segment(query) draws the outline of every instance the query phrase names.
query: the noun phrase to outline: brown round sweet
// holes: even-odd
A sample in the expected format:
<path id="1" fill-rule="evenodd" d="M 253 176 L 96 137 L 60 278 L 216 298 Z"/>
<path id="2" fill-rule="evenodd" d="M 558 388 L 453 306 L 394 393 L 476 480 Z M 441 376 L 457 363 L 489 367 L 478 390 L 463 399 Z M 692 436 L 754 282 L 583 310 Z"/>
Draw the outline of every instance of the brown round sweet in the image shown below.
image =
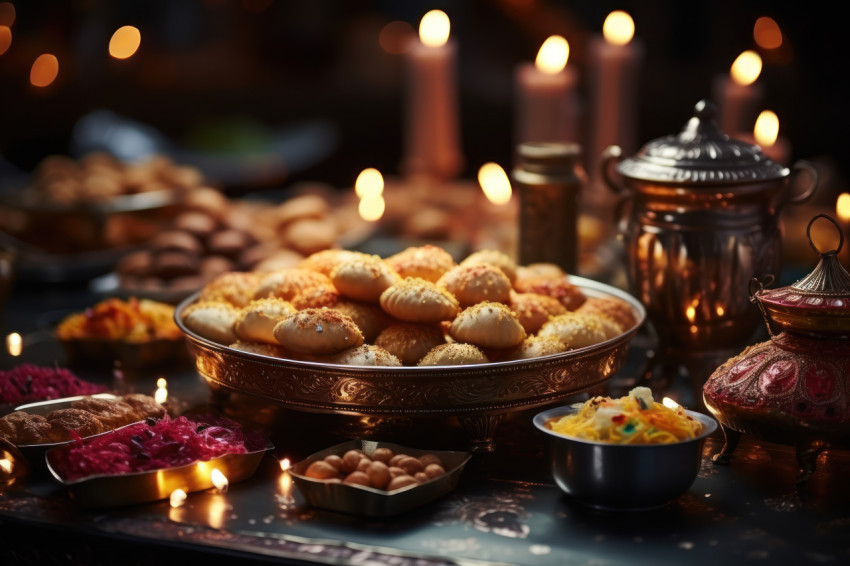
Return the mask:
<path id="1" fill-rule="evenodd" d="M 353 299 L 371 303 L 378 302 L 382 293 L 389 287 L 401 279 L 398 273 L 381 260 L 380 256 L 372 255 L 345 261 L 336 266 L 331 273 L 330 277 L 334 285 L 341 294 Z"/>
<path id="2" fill-rule="evenodd" d="M 482 351 L 472 344 L 456 343 L 447 343 L 436 347 L 432 350 L 418 362 L 417 366 L 466 365 L 488 363 L 489 361 Z"/>
<path id="3" fill-rule="evenodd" d="M 326 249 L 314 253 L 306 257 L 299 263 L 297 267 L 302 269 L 306 269 L 319 272 L 330 277 L 331 274 L 336 267 L 342 263 L 352 260 L 369 256 L 360 252 L 338 249 Z"/>
<path id="4" fill-rule="evenodd" d="M 296 296 L 292 298 L 291 303 L 296 309 L 301 310 L 308 308 L 334 307 L 337 303 L 339 299 L 339 293 L 333 285 L 324 284 L 320 284 L 302 289 Z"/>
<path id="5" fill-rule="evenodd" d="M 329 219 L 301 219 L 290 223 L 282 230 L 280 236 L 283 244 L 307 255 L 332 247 L 337 240 L 337 228 L 336 223 Z"/>
<path id="6" fill-rule="evenodd" d="M 336 478 L 339 472 L 338 468 L 335 467 L 323 460 L 318 460 L 311 463 L 305 471 L 304 476 L 317 479 L 325 479 Z"/>
<path id="7" fill-rule="evenodd" d="M 192 210 L 179 214 L 174 220 L 174 227 L 178 230 L 189 233 L 202 240 L 206 240 L 218 227 L 218 221 L 206 212 Z"/>
<path id="8" fill-rule="evenodd" d="M 568 349 L 557 336 L 529 336 L 519 345 L 505 353 L 505 359 L 518 360 L 535 358 L 564 352 Z"/>
<path id="9" fill-rule="evenodd" d="M 223 301 L 240 308 L 246 306 L 254 297 L 260 279 L 256 274 L 249 272 L 228 272 L 218 276 L 205 286 L 198 299 L 202 301 Z"/>
<path id="10" fill-rule="evenodd" d="M 597 317 L 572 312 L 568 312 L 553 318 L 542 326 L 538 333 L 538 337 L 552 336 L 560 340 L 567 349 L 576 349 L 601 343 L 607 339 L 604 328 Z"/>
<path id="11" fill-rule="evenodd" d="M 364 344 L 359 346 L 347 349 L 328 360 L 332 363 L 344 365 L 369 366 L 402 366 L 401 361 L 395 356 L 379 346 L 367 344 Z"/>
<path id="12" fill-rule="evenodd" d="M 365 342 L 370 343 L 374 343 L 380 332 L 385 329 L 388 323 L 389 319 L 382 309 L 377 305 L 344 299 L 340 299 L 329 307 L 351 317 L 363 333 Z"/>
<path id="13" fill-rule="evenodd" d="M 241 309 L 234 326 L 234 332 L 241 341 L 250 342 L 261 342 L 275 345 L 279 344 L 273 333 L 274 328 L 279 321 L 296 311 L 290 302 L 277 298 L 265 298 L 252 301 Z"/>
<path id="14" fill-rule="evenodd" d="M 343 462 L 342 458 L 338 455 L 333 454 L 325 457 L 324 461 L 331 465 L 338 470 L 341 470 L 343 466 Z"/>
<path id="15" fill-rule="evenodd" d="M 287 224 L 295 220 L 303 218 L 310 218 L 319 219 L 325 217 L 329 211 L 329 205 L 323 198 L 317 195 L 301 195 L 290 199 L 275 208 L 273 212 L 276 222 L 281 225 Z"/>
<path id="16" fill-rule="evenodd" d="M 188 232 L 177 230 L 168 230 L 170 231 L 161 232 L 154 237 L 150 244 L 150 249 L 156 254 L 173 251 L 183 252 L 192 256 L 200 256 L 203 250 L 201 243 L 198 238 Z"/>
<path id="17" fill-rule="evenodd" d="M 492 265 L 498 268 L 504 273 L 511 283 L 517 278 L 517 265 L 515 261 L 506 254 L 497 250 L 487 249 L 475 252 L 463 260 L 460 264 L 462 266 L 480 264 L 487 264 Z"/>
<path id="18" fill-rule="evenodd" d="M 520 277 L 514 283 L 514 289 L 520 293 L 534 293 L 549 296 L 556 299 L 569 311 L 573 311 L 580 307 L 586 298 L 579 288 L 569 282 L 566 276 L 558 278 L 554 278 L 543 276 L 534 276 L 530 277 Z"/>
<path id="19" fill-rule="evenodd" d="M 445 469 L 439 464 L 434 463 L 427 465 L 424 469 L 424 473 L 431 479 L 445 474 Z"/>
<path id="20" fill-rule="evenodd" d="M 370 456 L 375 461 L 379 461 L 387 464 L 394 455 L 393 451 L 388 448 L 381 447 L 375 449 Z"/>
<path id="21" fill-rule="evenodd" d="M 380 333 L 375 340 L 375 344 L 381 347 L 398 358 L 403 365 L 414 365 L 436 346 L 445 343 L 445 339 L 443 333 L 438 327 L 430 325 L 405 323 L 399 323 L 389 326 Z"/>
<path id="22" fill-rule="evenodd" d="M 554 263 L 541 262 L 539 263 L 532 263 L 525 266 L 518 266 L 516 271 L 517 279 L 525 279 L 535 277 L 545 277 L 554 279 L 563 278 L 566 274 L 562 268 Z"/>
<path id="23" fill-rule="evenodd" d="M 206 187 L 199 187 L 188 192 L 184 197 L 183 202 L 183 206 L 189 210 L 201 211 L 216 219 L 223 219 L 225 216 L 230 206 L 228 199 L 220 192 L 214 189 Z"/>
<path id="24" fill-rule="evenodd" d="M 259 283 L 254 291 L 254 299 L 274 297 L 290 301 L 307 289 L 318 287 L 333 287 L 330 278 L 320 273 L 300 268 L 289 268 L 261 275 Z"/>
<path id="25" fill-rule="evenodd" d="M 521 293 L 511 292 L 509 305 L 511 309 L 517 316 L 527 334 L 533 334 L 537 332 L 544 323 L 548 321 L 551 317 L 567 312 L 567 309 L 556 299 L 552 297 L 535 293 Z"/>
<path id="26" fill-rule="evenodd" d="M 499 267 L 485 263 L 472 263 L 455 267 L 445 274 L 437 281 L 437 285 L 445 289 L 456 297 L 461 307 L 467 307 L 481 302 L 488 301 L 506 303 L 510 300 L 511 282 L 505 274 Z"/>
<path id="27" fill-rule="evenodd" d="M 236 270 L 236 264 L 230 259 L 223 256 L 215 255 L 210 255 L 201 259 L 199 266 L 199 272 L 203 280 L 210 281 L 221 275 Z"/>
<path id="28" fill-rule="evenodd" d="M 116 428 L 124 425 L 129 424 L 135 420 L 135 412 L 130 405 L 119 399 L 114 400 L 95 397 L 86 397 L 72 403 L 71 408 L 84 410 L 94 415 L 106 428 Z"/>
<path id="29" fill-rule="evenodd" d="M 234 326 L 239 316 L 239 310 L 231 304 L 220 301 L 206 301 L 202 300 L 187 307 L 182 314 L 182 322 L 191 331 L 205 338 L 221 344 L 230 344 L 237 342 L 238 338 L 234 331 Z"/>
<path id="30" fill-rule="evenodd" d="M 398 461 L 397 466 L 405 470 L 408 474 L 412 475 L 423 470 L 424 468 L 423 464 L 416 457 L 409 456 Z"/>
<path id="31" fill-rule="evenodd" d="M 177 250 L 166 250 L 158 253 L 154 256 L 150 274 L 164 280 L 170 280 L 178 277 L 196 275 L 199 270 L 199 260 L 197 255 L 183 251 Z"/>
<path id="32" fill-rule="evenodd" d="M 50 437 L 53 442 L 61 442 L 69 440 L 73 438 L 71 432 L 73 431 L 81 437 L 86 437 L 108 431 L 108 427 L 99 420 L 96 416 L 89 412 L 81 409 L 69 408 L 67 409 L 62 409 L 51 412 L 45 417 L 51 426 L 51 432 Z"/>
<path id="33" fill-rule="evenodd" d="M 285 348 L 299 353 L 311 355 L 325 355 L 338 353 L 349 348 L 363 344 L 363 336 L 356 324 L 348 317 L 336 311 L 326 308 L 308 308 L 287 316 L 276 325 L 273 332 L 276 339 Z"/>
<path id="34" fill-rule="evenodd" d="M 343 464 L 340 469 L 345 473 L 350 473 L 357 469 L 360 462 L 366 455 L 360 450 L 349 450 L 343 455 L 342 460 Z"/>
<path id="35" fill-rule="evenodd" d="M 243 231 L 235 229 L 226 229 L 214 233 L 209 236 L 207 240 L 207 248 L 209 253 L 224 256 L 235 260 L 242 251 L 255 243 L 252 237 L 247 233 Z"/>
<path id="36" fill-rule="evenodd" d="M 442 461 L 437 455 L 433 454 L 425 454 L 421 456 L 420 455 L 419 459 L 426 468 L 432 464 L 436 464 L 442 466 Z"/>
<path id="37" fill-rule="evenodd" d="M 449 331 L 450 336 L 459 342 L 467 343 L 486 348 L 507 348 L 518 345 L 526 337 L 526 333 L 516 315 L 511 311 L 509 307 L 501 303 L 483 302 L 468 308 L 461 312 L 453 321 Z"/>
<path id="38" fill-rule="evenodd" d="M 590 297 L 577 310 L 577 312 L 598 314 L 608 318 L 620 326 L 623 332 L 633 327 L 637 324 L 637 320 L 630 305 L 624 301 L 615 298 Z"/>
<path id="39" fill-rule="evenodd" d="M 153 262 L 152 254 L 146 250 L 139 251 L 130 253 L 122 257 L 117 264 L 115 269 L 118 274 L 123 276 L 138 277 L 144 277 L 150 274 Z"/>
<path id="40" fill-rule="evenodd" d="M 453 319 L 459 311 L 459 305 L 457 299 L 445 290 L 438 287 L 435 283 L 419 278 L 407 278 L 385 289 L 380 298 L 380 303 L 383 310 L 392 316 L 402 321 L 426 323 L 433 323 Z"/>
<path id="41" fill-rule="evenodd" d="M 404 488 L 413 485 L 418 485 L 419 483 L 415 478 L 409 475 L 399 475 L 392 478 L 387 486 L 386 491 L 392 491 Z"/>
<path id="42" fill-rule="evenodd" d="M 433 245 L 426 245 L 417 247 L 410 247 L 383 260 L 402 277 L 421 278 L 435 283 L 442 275 L 457 265 L 450 254 L 441 248 Z"/>
<path id="43" fill-rule="evenodd" d="M 383 462 L 375 460 L 369 463 L 369 465 L 366 472 L 371 482 L 372 486 L 378 489 L 384 489 L 389 484 L 391 477 L 388 466 Z"/>

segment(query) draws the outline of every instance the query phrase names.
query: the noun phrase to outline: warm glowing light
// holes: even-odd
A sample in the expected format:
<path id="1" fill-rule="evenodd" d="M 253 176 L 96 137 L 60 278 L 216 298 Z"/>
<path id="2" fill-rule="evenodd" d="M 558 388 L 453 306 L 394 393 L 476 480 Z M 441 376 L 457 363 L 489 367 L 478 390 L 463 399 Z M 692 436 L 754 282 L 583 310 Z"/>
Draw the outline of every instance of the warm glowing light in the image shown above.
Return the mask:
<path id="1" fill-rule="evenodd" d="M 361 198 L 381 196 L 384 188 L 384 180 L 380 172 L 374 168 L 366 168 L 358 176 L 355 183 L 355 193 Z"/>
<path id="2" fill-rule="evenodd" d="M 159 377 L 156 384 L 157 388 L 166 388 L 167 386 L 167 381 L 166 379 L 161 377 L 160 379 Z"/>
<path id="3" fill-rule="evenodd" d="M 548 74 L 556 74 L 562 71 L 566 66 L 569 56 L 569 45 L 565 38 L 557 35 L 553 35 L 546 39 L 538 52 L 535 62 L 536 68 L 542 72 Z"/>
<path id="4" fill-rule="evenodd" d="M 140 45 L 141 38 L 140 31 L 135 26 L 123 26 L 114 32 L 113 36 L 110 40 L 108 49 L 111 56 L 117 59 L 126 59 L 134 55 Z"/>
<path id="5" fill-rule="evenodd" d="M 716 314 L 720 317 L 724 316 L 725 314 L 725 310 L 723 306 L 717 306 L 716 309 Z"/>
<path id="6" fill-rule="evenodd" d="M 696 309 L 692 306 L 688 306 L 686 310 L 686 316 L 689 322 L 694 322 L 696 315 Z"/>
<path id="7" fill-rule="evenodd" d="M 668 397 L 664 397 L 662 400 L 662 404 L 666 407 L 670 409 L 675 409 L 679 407 L 680 406 L 677 402 L 672 399 Z"/>
<path id="8" fill-rule="evenodd" d="M 30 81 L 32 85 L 39 87 L 45 87 L 51 84 L 55 80 L 58 75 L 59 69 L 58 59 L 52 54 L 46 53 L 39 56 L 32 65 L 30 73 Z"/>
<path id="9" fill-rule="evenodd" d="M 450 32 L 450 21 L 447 15 L 442 10 L 431 10 L 423 16 L 420 22 L 419 31 L 420 38 L 423 44 L 429 47 L 439 47 L 445 45 L 448 40 Z"/>
<path id="10" fill-rule="evenodd" d="M 2 55 L 8 50 L 11 45 L 12 39 L 12 33 L 9 27 L 4 25 L 0 25 L 0 55 Z"/>
<path id="11" fill-rule="evenodd" d="M 22 336 L 18 333 L 10 333 L 6 338 L 6 347 L 7 351 L 11 356 L 15 357 L 21 355 L 23 347 L 23 343 Z"/>
<path id="12" fill-rule="evenodd" d="M 781 46 L 783 41 L 782 33 L 776 21 L 769 17 L 761 17 L 756 20 L 753 33 L 755 42 L 761 47 L 765 49 L 775 49 Z"/>
<path id="13" fill-rule="evenodd" d="M 836 205 L 836 214 L 841 221 L 846 222 L 850 222 L 850 193 L 845 192 L 840 194 L 837 200 Z"/>
<path id="14" fill-rule="evenodd" d="M 171 493 L 170 498 L 170 507 L 175 508 L 182 506 L 186 500 L 187 496 L 186 492 L 182 489 L 176 489 Z"/>
<path id="15" fill-rule="evenodd" d="M 778 137 L 779 127 L 779 123 L 777 115 L 773 112 L 769 110 L 765 110 L 761 112 L 756 121 L 754 129 L 754 136 L 756 143 L 764 147 L 769 147 L 774 145 Z"/>
<path id="16" fill-rule="evenodd" d="M 213 468 L 210 475 L 211 480 L 213 484 L 220 492 L 224 493 L 228 490 L 229 482 L 226 476 L 217 468 Z"/>
<path id="17" fill-rule="evenodd" d="M 283 471 L 287 471 L 291 468 L 291 464 L 289 458 L 285 458 L 280 461 L 280 466 Z"/>
<path id="18" fill-rule="evenodd" d="M 386 24 L 380 31 L 378 40 L 381 48 L 388 53 L 395 55 L 403 54 L 409 50 L 411 45 L 410 39 L 416 36 L 415 30 L 409 23 L 402 21 L 393 21 Z"/>
<path id="19" fill-rule="evenodd" d="M 619 10 L 615 10 L 608 15 L 605 20 L 603 26 L 603 36 L 609 44 L 622 46 L 630 43 L 633 38 L 635 29 L 633 20 L 627 12 Z"/>
<path id="20" fill-rule="evenodd" d="M 16 17 L 16 10 L 14 6 L 11 2 L 0 2 L 0 25 L 8 27 L 11 27 L 15 21 Z"/>
<path id="21" fill-rule="evenodd" d="M 385 202 L 381 194 L 373 197 L 366 197 L 361 199 L 358 206 L 358 212 L 362 219 L 370 222 L 379 220 L 382 217 L 385 210 Z"/>
<path id="22" fill-rule="evenodd" d="M 730 72 L 733 80 L 738 84 L 743 86 L 750 85 L 758 79 L 762 69 L 762 61 L 760 56 L 754 51 L 748 50 L 743 52 L 736 58 L 731 67 Z"/>
<path id="23" fill-rule="evenodd" d="M 157 403 L 162 404 L 166 403 L 168 396 L 168 392 L 166 388 L 157 388 L 154 395 L 154 398 Z"/>
<path id="24" fill-rule="evenodd" d="M 13 462 L 5 457 L 0 460 L 0 471 L 6 474 L 11 474 L 13 469 Z"/>
<path id="25" fill-rule="evenodd" d="M 498 205 L 503 205 L 509 202 L 511 198 L 512 191 L 509 179 L 503 168 L 497 164 L 491 162 L 481 166 L 478 173 L 478 181 L 487 199 L 491 202 Z"/>

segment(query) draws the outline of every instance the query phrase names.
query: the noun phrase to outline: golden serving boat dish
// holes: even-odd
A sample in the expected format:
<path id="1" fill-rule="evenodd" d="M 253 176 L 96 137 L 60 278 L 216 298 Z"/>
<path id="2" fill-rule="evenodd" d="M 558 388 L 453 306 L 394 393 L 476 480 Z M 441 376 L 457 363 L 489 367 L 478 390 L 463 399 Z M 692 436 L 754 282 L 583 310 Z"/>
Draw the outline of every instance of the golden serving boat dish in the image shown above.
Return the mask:
<path id="1" fill-rule="evenodd" d="M 554 355 L 526 360 L 455 366 L 407 367 L 373 367 L 341 365 L 276 358 L 236 350 L 201 337 L 185 327 L 181 320 L 183 310 L 198 299 L 197 293 L 182 302 L 175 310 L 175 320 L 187 337 L 187 344 L 197 370 L 211 387 L 252 395 L 288 409 L 311 412 L 392 418 L 441 417 L 457 417 L 470 439 L 470 449 L 474 452 L 488 452 L 496 449 L 492 439 L 499 424 L 508 413 L 551 404 L 602 385 L 624 364 L 630 340 L 646 318 L 646 310 L 636 298 L 614 287 L 581 277 L 570 276 L 570 282 L 579 287 L 587 297 L 617 297 L 630 305 L 638 322 L 622 334 L 599 344 Z"/>

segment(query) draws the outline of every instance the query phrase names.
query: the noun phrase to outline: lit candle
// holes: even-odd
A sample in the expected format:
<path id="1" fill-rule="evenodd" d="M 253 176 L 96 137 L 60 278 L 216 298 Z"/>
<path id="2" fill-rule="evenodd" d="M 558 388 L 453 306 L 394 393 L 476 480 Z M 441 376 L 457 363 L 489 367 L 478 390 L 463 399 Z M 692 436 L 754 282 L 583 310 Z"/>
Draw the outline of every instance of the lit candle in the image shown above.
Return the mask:
<path id="1" fill-rule="evenodd" d="M 289 471 L 291 466 L 289 458 L 285 458 L 280 461 L 280 465 L 282 472 L 279 482 L 279 496 L 277 497 L 278 503 L 285 507 L 291 506 L 294 502 L 292 495 L 292 478 Z"/>
<path id="2" fill-rule="evenodd" d="M 358 212 L 361 218 L 369 222 L 373 222 L 378 220 L 382 217 L 386 207 L 385 201 L 383 197 L 384 183 L 383 177 L 377 169 L 371 168 L 366 168 L 358 176 L 355 183 L 355 194 L 359 197 Z"/>
<path id="3" fill-rule="evenodd" d="M 210 477 L 213 484 L 222 494 L 226 493 L 229 487 L 229 481 L 225 475 L 218 468 L 213 468 L 211 471 Z"/>
<path id="4" fill-rule="evenodd" d="M 6 340 L 6 349 L 10 356 L 15 357 L 20 356 L 22 352 L 23 346 L 23 340 L 20 334 L 15 332 L 7 335 Z"/>
<path id="5" fill-rule="evenodd" d="M 516 77 L 516 92 L 517 102 L 515 118 L 515 144 L 529 141 L 579 141 L 579 102 L 577 92 L 577 74 L 573 68 L 567 66 L 569 55 L 569 44 L 563 37 L 555 35 L 550 37 L 542 44 L 534 64 L 524 63 L 517 68 Z"/>
<path id="6" fill-rule="evenodd" d="M 157 403 L 162 404 L 166 403 L 168 396 L 167 385 L 167 381 L 163 378 L 159 378 L 157 381 L 157 388 L 155 392 L 154 398 Z"/>
<path id="7" fill-rule="evenodd" d="M 182 489 L 176 489 L 171 493 L 170 498 L 170 505 L 173 509 L 179 507 L 183 505 L 187 498 L 187 493 Z"/>
<path id="8" fill-rule="evenodd" d="M 614 11 L 609 14 L 603 25 L 603 35 L 592 38 L 590 46 L 592 104 L 590 143 L 587 160 L 593 190 L 589 192 L 585 201 L 591 207 L 611 202 L 615 196 L 601 183 L 600 158 L 604 149 L 613 144 L 620 146 L 627 155 L 636 149 L 637 138 L 636 125 L 638 94 L 638 80 L 644 54 L 643 43 L 634 38 L 634 21 L 625 11 Z"/>
<path id="9" fill-rule="evenodd" d="M 454 43 L 449 40 L 450 22 L 444 11 L 432 10 L 423 16 L 419 30 L 419 38 L 408 52 L 407 116 L 405 142 L 405 154 L 402 167 L 407 174 L 438 178 L 451 178 L 458 174 L 462 167 L 463 158 L 461 153 L 458 117 L 456 50 Z"/>
<path id="10" fill-rule="evenodd" d="M 748 50 L 740 54 L 732 64 L 729 75 L 721 75 L 714 80 L 713 95 L 719 106 L 720 114 L 720 128 L 730 136 L 746 130 L 763 95 L 762 86 L 755 83 L 761 73 L 762 65 L 761 57 L 754 51 Z"/>

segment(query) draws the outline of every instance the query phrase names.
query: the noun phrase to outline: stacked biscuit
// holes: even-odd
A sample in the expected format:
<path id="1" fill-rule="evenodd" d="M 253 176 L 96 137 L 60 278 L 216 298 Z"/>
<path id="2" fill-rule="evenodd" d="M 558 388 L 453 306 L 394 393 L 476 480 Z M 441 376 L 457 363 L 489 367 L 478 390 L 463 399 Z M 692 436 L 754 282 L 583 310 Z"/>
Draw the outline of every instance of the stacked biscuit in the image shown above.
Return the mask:
<path id="1" fill-rule="evenodd" d="M 490 361 L 524 359 L 549 355 L 604 342 L 637 324 L 630 306 L 615 298 L 587 298 L 558 267 L 548 264 L 519 267 L 505 254 L 490 250 L 474 253 L 458 265 L 448 253 L 435 246 L 414 247 L 387 258 L 341 250 L 323 250 L 304 259 L 297 267 L 265 273 L 235 272 L 222 275 L 205 287 L 197 302 L 183 310 L 182 319 L 187 328 L 204 337 L 239 350 L 268 356 L 354 365 L 450 365 L 486 363 Z"/>

